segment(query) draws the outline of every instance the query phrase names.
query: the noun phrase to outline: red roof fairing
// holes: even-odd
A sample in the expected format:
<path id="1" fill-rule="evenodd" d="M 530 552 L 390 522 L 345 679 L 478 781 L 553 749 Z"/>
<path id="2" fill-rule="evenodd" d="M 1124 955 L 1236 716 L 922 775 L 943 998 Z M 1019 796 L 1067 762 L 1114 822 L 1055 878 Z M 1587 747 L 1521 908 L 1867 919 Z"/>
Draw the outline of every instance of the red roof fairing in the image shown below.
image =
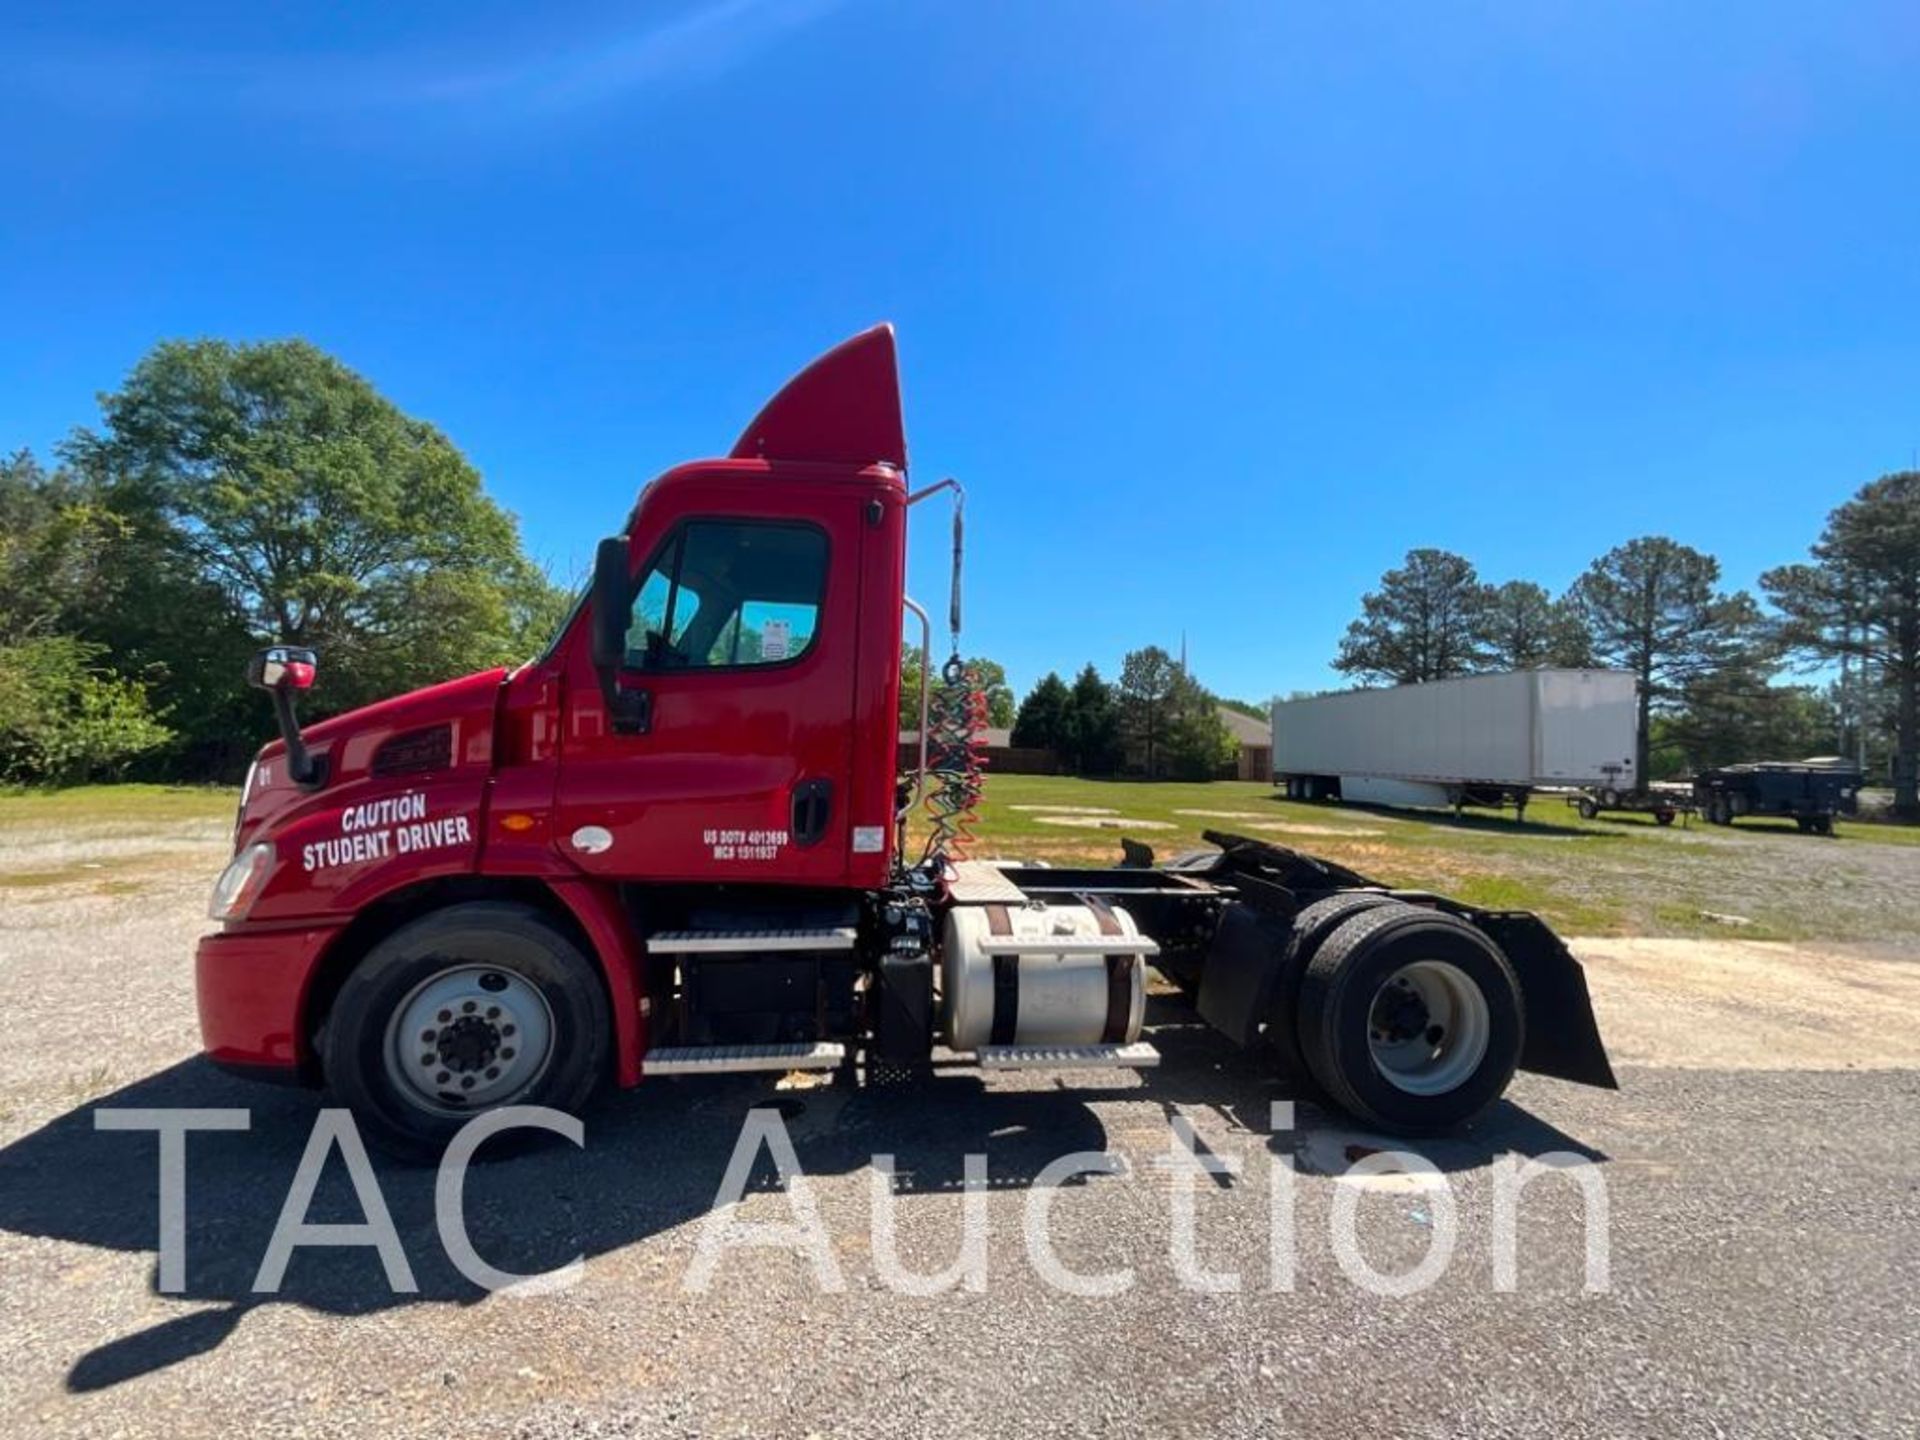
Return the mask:
<path id="1" fill-rule="evenodd" d="M 849 339 L 818 358 L 790 380 L 763 408 L 733 447 L 729 458 L 821 462 L 860 465 L 883 463 L 905 470 L 906 451 L 894 332 L 890 324 L 881 324 Z"/>

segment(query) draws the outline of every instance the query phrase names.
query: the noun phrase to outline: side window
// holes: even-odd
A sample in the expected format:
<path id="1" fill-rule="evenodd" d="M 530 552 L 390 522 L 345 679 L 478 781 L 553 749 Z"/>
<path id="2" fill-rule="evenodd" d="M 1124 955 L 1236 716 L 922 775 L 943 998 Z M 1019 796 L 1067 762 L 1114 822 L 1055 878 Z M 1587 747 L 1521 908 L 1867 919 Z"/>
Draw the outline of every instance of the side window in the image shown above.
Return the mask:
<path id="1" fill-rule="evenodd" d="M 653 559 L 636 592 L 627 638 L 629 667 L 644 670 L 706 669 L 781 663 L 802 656 L 813 642 L 825 586 L 828 547 L 824 533 L 810 526 L 748 521 L 694 521 L 680 527 Z"/>

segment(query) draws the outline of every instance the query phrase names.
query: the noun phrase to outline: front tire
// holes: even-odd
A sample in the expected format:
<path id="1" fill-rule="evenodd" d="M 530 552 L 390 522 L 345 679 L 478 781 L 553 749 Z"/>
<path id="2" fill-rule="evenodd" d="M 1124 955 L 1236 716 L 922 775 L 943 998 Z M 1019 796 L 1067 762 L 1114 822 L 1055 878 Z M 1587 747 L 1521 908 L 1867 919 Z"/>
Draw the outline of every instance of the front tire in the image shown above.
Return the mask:
<path id="1" fill-rule="evenodd" d="M 545 1106 L 574 1114 L 585 1103 L 607 1068 L 610 1025 L 607 1001 L 593 963 L 567 935 L 532 908 L 503 901 L 456 905 L 415 920 L 377 942 L 345 981 L 327 1023 L 321 1053 L 328 1085 L 350 1108 L 367 1139 L 389 1153 L 410 1160 L 434 1160 L 454 1133 L 475 1115 L 507 1105 Z"/>
<path id="2" fill-rule="evenodd" d="M 1326 1093 L 1356 1118 L 1379 1129 L 1400 1134 L 1429 1134 L 1457 1127 L 1484 1111 L 1503 1093 L 1518 1064 L 1524 1041 L 1524 1011 L 1518 983 L 1500 950 L 1477 928 L 1450 914 L 1409 906 L 1371 911 L 1349 919 L 1320 947 L 1303 978 L 1300 999 L 1301 1044 L 1308 1066 Z"/>

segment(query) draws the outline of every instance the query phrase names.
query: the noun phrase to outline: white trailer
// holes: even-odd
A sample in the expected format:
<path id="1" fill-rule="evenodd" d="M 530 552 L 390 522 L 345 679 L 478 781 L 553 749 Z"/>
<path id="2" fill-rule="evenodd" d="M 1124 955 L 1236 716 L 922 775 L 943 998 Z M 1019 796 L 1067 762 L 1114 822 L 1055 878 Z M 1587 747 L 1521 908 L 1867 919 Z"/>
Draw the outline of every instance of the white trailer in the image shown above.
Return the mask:
<path id="1" fill-rule="evenodd" d="M 1601 787 L 1627 794 L 1641 788 L 1634 767 L 1637 715 L 1635 681 L 1630 673 L 1608 670 L 1550 669 L 1466 677 L 1384 689 L 1363 689 L 1277 703 L 1272 708 L 1274 779 L 1294 799 L 1340 798 L 1374 804 L 1428 806 L 1513 803 L 1523 811 L 1529 793 L 1540 787 Z"/>

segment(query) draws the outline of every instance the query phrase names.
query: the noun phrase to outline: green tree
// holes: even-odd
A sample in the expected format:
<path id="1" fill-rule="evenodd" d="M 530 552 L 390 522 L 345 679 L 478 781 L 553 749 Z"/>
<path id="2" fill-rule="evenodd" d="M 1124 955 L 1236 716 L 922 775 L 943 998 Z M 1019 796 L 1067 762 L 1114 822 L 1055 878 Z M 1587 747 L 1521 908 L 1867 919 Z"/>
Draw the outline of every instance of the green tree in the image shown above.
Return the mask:
<path id="1" fill-rule="evenodd" d="M 252 641 L 234 603 L 222 588 L 199 574 L 176 532 L 140 494 L 117 490 L 88 463 L 47 470 L 24 452 L 0 464 L 0 639 L 63 634 L 89 644 L 88 675 L 109 667 L 122 680 L 142 687 L 175 734 L 166 749 L 144 746 L 137 752 L 142 770 L 200 775 L 234 772 L 268 722 L 265 705 L 243 687 L 241 668 Z"/>
<path id="2" fill-rule="evenodd" d="M 1758 626 L 1758 610 L 1745 592 L 1726 593 L 1719 589 L 1719 565 L 1713 557 L 1659 535 L 1634 539 L 1595 560 L 1569 591 L 1569 600 L 1585 624 L 1597 660 L 1633 672 L 1639 685 L 1635 777 L 1643 785 L 1650 777 L 1651 720 L 1657 714 L 1670 714 L 1682 707 L 1687 690 L 1736 660 L 1756 665 L 1751 649 Z"/>
<path id="3" fill-rule="evenodd" d="M 101 650 L 69 635 L 45 635 L 0 645 L 0 780 L 10 783 L 65 784 L 116 776 L 130 760 L 165 743 L 171 733 L 153 714 L 142 686 L 116 676 L 101 663 Z"/>
<path id="4" fill-rule="evenodd" d="M 1123 759 L 1120 715 L 1112 687 L 1103 679 L 1094 665 L 1089 662 L 1077 676 L 1070 692 L 1068 727 L 1072 769 L 1079 775 L 1105 775 L 1115 773 Z"/>
<path id="5" fill-rule="evenodd" d="M 1001 665 L 984 657 L 963 658 L 962 665 L 975 673 L 978 688 L 986 693 L 988 708 L 987 725 L 996 728 L 1009 728 L 1016 722 L 1014 696 Z M 899 706 L 899 727 L 902 732 L 918 729 L 921 667 L 918 647 L 902 644 L 902 685 Z M 944 688 L 945 663 L 936 659 L 929 689 L 930 707 Z"/>
<path id="6" fill-rule="evenodd" d="M 1125 654 L 1116 691 L 1122 731 L 1128 743 L 1139 748 L 1147 775 L 1159 774 L 1160 750 L 1173 717 L 1173 702 L 1182 673 L 1178 662 L 1160 646 L 1149 646 Z"/>
<path id="7" fill-rule="evenodd" d="M 165 342 L 139 363 L 120 390 L 102 398 L 103 430 L 77 435 L 67 451 L 76 465 L 101 478 L 117 511 L 158 517 L 197 575 L 229 597 L 254 636 L 319 647 L 326 667 L 325 703 L 340 707 L 462 672 L 519 658 L 515 600 L 545 583 L 520 550 L 514 519 L 484 495 L 478 475 L 440 431 L 399 411 L 362 378 L 309 343 L 297 340 L 248 345 L 211 341 Z"/>
<path id="8" fill-rule="evenodd" d="M 1379 589 L 1362 597 L 1362 615 L 1349 624 L 1333 668 L 1363 680 L 1397 684 L 1418 683 L 1470 673 L 1485 667 L 1486 655 L 1482 637 L 1492 588 L 1481 583 L 1472 564 L 1461 556 L 1437 549 L 1410 550 L 1402 567 L 1385 572 Z"/>
<path id="9" fill-rule="evenodd" d="M 901 648 L 902 660 L 902 676 L 898 710 L 898 730 L 903 734 L 920 728 L 920 698 L 923 673 L 920 651 L 917 647 L 903 643 Z"/>
<path id="10" fill-rule="evenodd" d="M 1234 763 L 1238 746 L 1220 714 L 1220 701 L 1176 663 L 1176 677 L 1168 705 L 1169 717 L 1162 749 L 1166 772 L 1175 778 L 1194 780 L 1214 779 Z"/>
<path id="11" fill-rule="evenodd" d="M 1811 687 L 1769 684 L 1764 667 L 1741 657 L 1703 676 L 1688 687 L 1677 710 L 1652 726 L 1652 779 L 1714 766 L 1768 759 L 1797 759 L 1832 750 L 1836 716 L 1831 702 Z"/>
<path id="12" fill-rule="evenodd" d="M 1596 664 L 1592 640 L 1579 609 L 1570 596 L 1563 596 L 1553 602 L 1549 619 L 1549 637 L 1546 664 L 1553 667 L 1576 668 L 1594 668 Z"/>
<path id="13" fill-rule="evenodd" d="M 1870 483 L 1832 512 L 1812 552 L 1812 563 L 1782 566 L 1763 575 L 1762 587 L 1780 614 L 1776 632 L 1783 643 L 1818 660 L 1852 662 L 1889 691 L 1894 719 L 1893 789 L 1895 813 L 1907 819 L 1920 818 L 1920 471 L 1894 472 Z"/>
<path id="14" fill-rule="evenodd" d="M 95 595 L 101 554 L 113 539 L 113 518 L 100 510 L 75 476 L 65 469 L 45 470 L 30 452 L 23 450 L 0 461 L 0 637 L 11 638 L 69 630 L 85 615 Z"/>
<path id="15" fill-rule="evenodd" d="M 977 687 L 985 693 L 988 706 L 988 723 L 995 728 L 1011 728 L 1016 718 L 1014 693 L 1000 664 L 983 657 L 974 657 L 964 663 L 975 672 Z"/>
<path id="16" fill-rule="evenodd" d="M 1052 752 L 1064 762 L 1071 764 L 1072 740 L 1070 732 L 1072 695 L 1068 687 L 1057 673 L 1049 672 L 1033 689 L 1021 703 L 1012 728 L 1011 743 L 1017 747 L 1042 749 Z"/>
<path id="17" fill-rule="evenodd" d="M 1498 672 L 1534 669 L 1551 663 L 1555 646 L 1555 609 L 1547 590 L 1532 581 L 1514 580 L 1489 589 L 1481 619 L 1480 639 L 1487 667 Z"/>

